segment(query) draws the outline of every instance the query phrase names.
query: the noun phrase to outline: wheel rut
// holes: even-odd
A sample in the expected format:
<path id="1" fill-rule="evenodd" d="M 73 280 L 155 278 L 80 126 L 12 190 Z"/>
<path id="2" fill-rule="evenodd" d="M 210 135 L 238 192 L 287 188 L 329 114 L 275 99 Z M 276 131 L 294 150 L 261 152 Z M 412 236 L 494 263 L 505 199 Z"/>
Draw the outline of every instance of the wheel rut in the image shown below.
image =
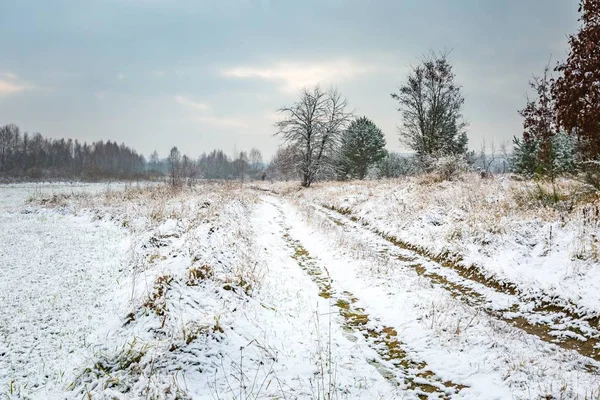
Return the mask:
<path id="1" fill-rule="evenodd" d="M 547 342 L 555 344 L 565 349 L 575 351 L 596 361 L 600 361 L 600 322 L 598 317 L 591 317 L 575 312 L 570 308 L 537 298 L 532 299 L 519 292 L 515 285 L 504 283 L 483 275 L 478 269 L 463 267 L 460 263 L 445 256 L 435 256 L 423 249 L 396 238 L 373 227 L 367 222 L 357 217 L 348 209 L 340 209 L 330 205 L 313 206 L 314 209 L 338 227 L 352 231 L 371 234 L 385 240 L 388 244 L 381 253 L 383 257 L 393 257 L 400 261 L 404 267 L 413 269 L 416 273 L 447 290 L 452 296 L 471 306 L 481 309 L 493 318 L 504 321 Z M 511 300 L 504 308 L 490 307 L 490 297 L 499 294 Z M 591 372 L 598 372 L 598 367 L 590 363 L 585 368 Z"/>
<path id="2" fill-rule="evenodd" d="M 353 293 L 338 287 L 330 277 L 326 267 L 310 254 L 302 244 L 291 236 L 290 229 L 282 221 L 284 232 L 283 238 L 293 252 L 291 256 L 302 270 L 307 274 L 316 285 L 319 291 L 319 296 L 328 300 L 333 313 L 337 314 L 339 323 L 343 325 L 346 338 L 352 341 L 356 341 L 360 338 L 364 339 L 365 343 L 376 352 L 378 357 L 367 360 L 382 376 L 400 389 L 412 392 L 420 399 L 438 398 L 448 400 L 467 386 L 455 382 L 442 380 L 428 366 L 426 362 L 416 359 L 409 353 L 398 332 L 394 327 L 384 325 L 371 316 L 365 308 L 359 306 L 360 301 Z M 282 211 L 277 205 L 273 204 L 279 211 L 284 219 Z"/>

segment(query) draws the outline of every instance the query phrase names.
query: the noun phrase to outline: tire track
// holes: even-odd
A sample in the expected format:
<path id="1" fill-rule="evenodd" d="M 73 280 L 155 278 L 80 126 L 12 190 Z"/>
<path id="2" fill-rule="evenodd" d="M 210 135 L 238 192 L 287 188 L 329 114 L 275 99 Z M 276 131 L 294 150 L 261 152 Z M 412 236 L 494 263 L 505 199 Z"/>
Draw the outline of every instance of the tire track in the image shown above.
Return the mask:
<path id="1" fill-rule="evenodd" d="M 367 344 L 377 353 L 379 357 L 368 361 L 384 378 L 393 383 L 403 390 L 409 390 L 422 399 L 434 398 L 449 399 L 467 386 L 450 381 L 444 381 L 433 372 L 424 361 L 416 360 L 409 355 L 406 350 L 406 345 L 402 342 L 396 329 L 392 327 L 383 325 L 369 315 L 368 311 L 361 307 L 357 306 L 358 299 L 351 292 L 342 290 L 336 287 L 329 275 L 325 266 L 321 266 L 317 260 L 311 256 L 299 241 L 294 239 L 289 233 L 290 228 L 283 224 L 284 233 L 283 238 L 293 251 L 292 257 L 318 287 L 320 296 L 329 300 L 331 305 L 338 312 L 348 340 L 357 341 L 357 336 L 363 337 Z M 278 209 L 284 219 L 283 212 L 276 204 L 270 203 Z"/>
<path id="2" fill-rule="evenodd" d="M 435 256 L 423 249 L 405 242 L 393 236 L 380 231 L 373 227 L 367 222 L 357 217 L 348 209 L 339 209 L 330 205 L 311 205 L 314 209 L 336 225 L 347 230 L 378 237 L 385 240 L 388 244 L 381 253 L 386 257 L 394 257 L 419 274 L 447 290 L 451 295 L 467 304 L 481 309 L 494 318 L 504 321 L 547 342 L 555 344 L 565 349 L 574 351 L 600 362 L 600 336 L 598 317 L 589 317 L 576 312 L 571 309 L 537 298 L 532 299 L 519 292 L 514 285 L 508 284 L 483 275 L 478 269 L 461 266 L 458 261 L 451 260 L 446 256 Z M 498 296 L 511 301 L 504 307 L 491 307 L 491 299 Z M 585 367 L 590 371 L 597 371 L 597 367 L 591 364 Z"/>

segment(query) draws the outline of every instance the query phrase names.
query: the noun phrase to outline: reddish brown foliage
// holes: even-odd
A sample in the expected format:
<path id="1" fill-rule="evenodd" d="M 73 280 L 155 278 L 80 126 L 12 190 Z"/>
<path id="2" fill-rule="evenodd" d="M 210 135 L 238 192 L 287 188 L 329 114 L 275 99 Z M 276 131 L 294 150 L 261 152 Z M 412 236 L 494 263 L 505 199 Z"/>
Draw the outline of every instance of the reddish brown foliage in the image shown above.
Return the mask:
<path id="1" fill-rule="evenodd" d="M 550 75 L 549 68 L 547 65 L 544 70 L 543 75 L 534 77 L 529 83 L 530 87 L 534 90 L 538 97 L 533 100 L 528 98 L 526 107 L 518 113 L 524 118 L 523 125 L 523 141 L 527 144 L 535 142 L 540 144 L 540 150 L 538 162 L 542 165 L 551 165 L 552 150 L 551 147 L 551 141 L 553 137 L 558 131 L 555 115 L 555 104 L 551 90 L 553 81 Z"/>
<path id="2" fill-rule="evenodd" d="M 580 18 L 582 25 L 578 34 L 570 36 L 569 43 L 571 48 L 567 61 L 556 68 L 561 74 L 554 84 L 553 93 L 556 100 L 556 109 L 558 122 L 569 132 L 575 133 L 580 139 L 586 156 L 596 158 L 600 156 L 600 0 L 581 0 L 579 10 L 582 14 Z"/>

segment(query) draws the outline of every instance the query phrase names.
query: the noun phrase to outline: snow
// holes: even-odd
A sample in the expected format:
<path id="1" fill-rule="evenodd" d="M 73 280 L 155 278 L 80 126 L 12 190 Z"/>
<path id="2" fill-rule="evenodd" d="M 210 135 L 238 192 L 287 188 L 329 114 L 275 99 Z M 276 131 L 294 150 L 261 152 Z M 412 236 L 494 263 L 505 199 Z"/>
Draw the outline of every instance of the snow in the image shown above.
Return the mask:
<path id="1" fill-rule="evenodd" d="M 591 285 L 580 278 L 574 287 L 576 272 L 556 273 L 558 269 L 523 261 L 521 245 L 533 248 L 530 258 L 543 261 L 546 249 L 538 243 L 530 247 L 526 235 L 541 235 L 532 220 L 552 227 L 556 238 L 550 254 L 567 254 L 564 240 L 579 237 L 573 229 L 537 215 L 510 226 L 528 233 L 519 237 L 479 231 L 455 221 L 494 227 L 497 220 L 475 220 L 469 209 L 417 201 L 409 188 L 391 188 L 385 184 L 351 185 L 297 192 L 288 186 L 289 196 L 268 194 L 237 183 L 207 183 L 178 191 L 162 186 L 120 186 L 108 192 L 103 185 L 65 186 L 0 186 L 0 244 L 0 303 L 6 305 L 0 317 L 0 394 L 10 398 L 57 399 L 101 398 L 218 399 L 283 398 L 391 399 L 442 398 L 466 399 L 561 398 L 597 398 L 600 390 L 599 362 L 511 324 L 511 318 L 522 318 L 550 325 L 550 335 L 584 338 L 596 333 L 586 322 L 538 312 L 534 303 L 468 279 L 425 256 L 395 246 L 365 225 L 321 206 L 326 202 L 346 207 L 380 229 L 435 247 L 453 244 L 494 273 L 513 279 L 507 266 L 492 266 L 497 249 L 512 249 L 505 259 L 517 259 L 526 265 L 515 280 L 523 288 L 548 290 L 559 281 L 568 286 L 551 291 L 562 296 L 568 290 L 586 294 Z M 481 244 L 449 241 L 449 232 L 458 230 Z M 593 278 L 594 263 L 572 263 L 568 263 Z M 597 306 L 593 298 L 576 303 L 591 309 Z M 395 218 L 400 209 L 415 219 Z M 389 201 L 396 196 L 404 202 Z"/>
<path id="2" fill-rule="evenodd" d="M 127 247 L 127 234 L 110 222 L 92 221 L 88 217 L 76 216 L 25 207 L 18 211 L 14 210 L 27 194 L 28 190 L 1 187 L 3 202 L 0 217 L 0 303 L 3 307 L 0 321 L 0 393 L 12 386 L 13 390 L 41 398 L 49 398 L 66 383 L 68 378 L 93 344 L 88 338 L 117 315 L 120 305 L 110 296 L 119 282 L 123 260 Z M 61 189 L 44 187 L 53 191 Z"/>
<path id="3" fill-rule="evenodd" d="M 444 380 L 450 380 L 470 386 L 459 393 L 459 397 L 483 399 L 543 397 L 556 381 L 570 382 L 568 396 L 583 395 L 598 387 L 600 380 L 596 374 L 581 372 L 581 365 L 589 361 L 584 357 L 567 353 L 530 335 L 526 335 L 506 324 L 490 319 L 476 309 L 464 306 L 446 292 L 402 266 L 403 262 L 392 262 L 377 255 L 385 243 L 360 230 L 351 235 L 343 228 L 310 211 L 303 215 L 288 206 L 285 213 L 294 221 L 295 228 L 291 232 L 303 241 L 310 252 L 317 254 L 330 273 L 336 285 L 351 291 L 360 299 L 364 308 L 385 325 L 395 327 L 411 353 L 423 361 Z"/>
<path id="4" fill-rule="evenodd" d="M 600 278 L 599 250 L 600 224 L 594 220 L 585 223 L 583 217 L 586 204 L 574 202 L 572 211 L 564 212 L 535 204 L 529 198 L 537 190 L 536 183 L 511 181 L 502 177 L 484 180 L 475 175 L 467 175 L 462 181 L 431 184 L 410 178 L 393 181 L 336 184 L 317 186 L 309 191 L 302 191 L 297 195 L 312 204 L 321 204 L 349 210 L 374 228 L 392 235 L 411 244 L 422 247 L 433 254 L 460 254 L 462 265 L 479 267 L 485 274 L 516 285 L 524 293 L 532 297 L 548 297 L 590 316 L 600 315 L 600 292 L 595 287 Z M 582 196 L 581 189 L 569 182 L 559 183 L 559 191 L 573 197 Z"/>
<path id="5" fill-rule="evenodd" d="M 317 288 L 291 257 L 292 250 L 286 247 L 282 225 L 283 216 L 277 208 L 266 202 L 258 204 L 253 220 L 256 234 L 256 245 L 260 250 L 259 257 L 266 261 L 264 278 L 260 292 L 244 311 L 246 317 L 239 319 L 235 330 L 243 333 L 246 342 L 256 341 L 257 345 L 269 349 L 270 355 L 276 355 L 277 361 L 273 367 L 273 375 L 285 385 L 284 393 L 297 398 L 316 398 L 320 394 L 318 389 L 321 367 L 327 368 L 326 361 L 319 362 L 321 358 L 333 357 L 331 364 L 335 371 L 335 384 L 346 398 L 390 398 L 393 388 L 367 361 L 376 355 L 374 351 L 346 338 L 342 327 L 337 324 L 329 325 L 331 306 L 327 300 L 318 296 Z M 282 395 L 279 387 L 270 392 L 264 391 L 263 397 Z"/>

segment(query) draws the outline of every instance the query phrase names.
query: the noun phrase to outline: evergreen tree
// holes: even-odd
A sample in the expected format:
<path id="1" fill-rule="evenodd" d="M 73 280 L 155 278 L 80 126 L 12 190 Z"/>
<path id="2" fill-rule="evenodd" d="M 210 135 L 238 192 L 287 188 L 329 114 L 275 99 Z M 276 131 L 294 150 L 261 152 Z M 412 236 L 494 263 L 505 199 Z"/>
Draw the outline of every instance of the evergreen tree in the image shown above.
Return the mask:
<path id="1" fill-rule="evenodd" d="M 514 147 L 512 163 L 513 163 L 515 172 L 528 176 L 546 176 L 552 180 L 556 177 L 563 174 L 572 173 L 576 171 L 576 140 L 564 131 L 560 131 L 551 137 L 549 141 L 543 142 L 543 138 L 534 138 L 529 140 L 514 138 Z"/>
<path id="2" fill-rule="evenodd" d="M 511 162 L 513 166 L 514 172 L 530 177 L 534 175 L 536 171 L 537 161 L 537 150 L 538 146 L 537 141 L 521 139 L 514 137 L 513 142 L 514 147 Z"/>
<path id="3" fill-rule="evenodd" d="M 361 117 L 353 121 L 342 135 L 339 158 L 339 170 L 341 178 L 349 178 L 364 179 L 370 167 L 374 165 L 386 156 L 386 152 L 385 148 L 386 142 L 382 132 L 372 121 L 365 117 Z"/>
<path id="4" fill-rule="evenodd" d="M 576 163 L 576 154 L 577 146 L 576 139 L 562 130 L 552 138 L 552 159 L 554 172 L 558 175 L 562 174 L 575 172 L 577 168 Z"/>

